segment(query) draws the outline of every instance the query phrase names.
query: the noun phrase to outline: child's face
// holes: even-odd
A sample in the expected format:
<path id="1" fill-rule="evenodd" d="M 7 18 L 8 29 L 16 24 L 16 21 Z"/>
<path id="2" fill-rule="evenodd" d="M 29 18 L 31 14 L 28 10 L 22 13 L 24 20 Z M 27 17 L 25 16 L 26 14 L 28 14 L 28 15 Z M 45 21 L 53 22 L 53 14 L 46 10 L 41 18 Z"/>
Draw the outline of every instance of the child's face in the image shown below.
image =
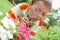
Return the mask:
<path id="1" fill-rule="evenodd" d="M 40 1 L 33 4 L 33 5 L 29 7 L 28 14 L 29 18 L 35 20 L 39 20 L 40 18 L 44 18 L 45 14 L 49 11 L 49 7 L 46 6 L 43 2 L 44 1 Z"/>

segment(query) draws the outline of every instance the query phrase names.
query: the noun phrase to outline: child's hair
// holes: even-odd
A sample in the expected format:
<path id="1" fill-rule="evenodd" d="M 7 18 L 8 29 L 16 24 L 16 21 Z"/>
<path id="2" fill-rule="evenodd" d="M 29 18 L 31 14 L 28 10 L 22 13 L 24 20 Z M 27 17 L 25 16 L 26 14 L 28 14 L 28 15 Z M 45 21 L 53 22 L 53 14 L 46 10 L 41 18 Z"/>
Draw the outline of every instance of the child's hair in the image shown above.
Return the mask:
<path id="1" fill-rule="evenodd" d="M 52 1 L 50 0 L 32 0 L 32 6 L 35 2 L 42 1 L 43 1 L 44 4 L 48 7 L 49 7 L 50 10 L 52 6 Z"/>

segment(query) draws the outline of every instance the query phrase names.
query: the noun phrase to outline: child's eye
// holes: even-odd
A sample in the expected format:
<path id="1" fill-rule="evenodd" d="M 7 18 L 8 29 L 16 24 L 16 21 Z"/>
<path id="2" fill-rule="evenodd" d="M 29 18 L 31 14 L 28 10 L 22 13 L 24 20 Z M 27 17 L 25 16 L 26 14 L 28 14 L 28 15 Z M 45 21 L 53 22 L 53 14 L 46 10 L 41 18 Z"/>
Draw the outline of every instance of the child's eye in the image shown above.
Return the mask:
<path id="1" fill-rule="evenodd" d="M 33 9 L 37 12 L 40 12 L 40 9 L 38 7 L 34 6 L 33 5 Z"/>
<path id="2" fill-rule="evenodd" d="M 37 7 L 34 7 L 36 11 L 39 11 Z"/>

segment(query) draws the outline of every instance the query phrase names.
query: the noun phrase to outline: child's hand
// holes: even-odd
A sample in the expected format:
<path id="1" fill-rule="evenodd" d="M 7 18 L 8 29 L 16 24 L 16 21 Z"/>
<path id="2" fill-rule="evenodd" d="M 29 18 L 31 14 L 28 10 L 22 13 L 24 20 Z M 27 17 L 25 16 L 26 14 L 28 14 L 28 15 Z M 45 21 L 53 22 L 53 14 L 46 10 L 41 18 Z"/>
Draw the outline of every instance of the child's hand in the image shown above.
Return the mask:
<path id="1" fill-rule="evenodd" d="M 20 25 L 24 25 L 23 26 L 28 24 L 29 23 L 29 19 L 26 17 L 25 17 L 21 19 L 20 24 Z"/>

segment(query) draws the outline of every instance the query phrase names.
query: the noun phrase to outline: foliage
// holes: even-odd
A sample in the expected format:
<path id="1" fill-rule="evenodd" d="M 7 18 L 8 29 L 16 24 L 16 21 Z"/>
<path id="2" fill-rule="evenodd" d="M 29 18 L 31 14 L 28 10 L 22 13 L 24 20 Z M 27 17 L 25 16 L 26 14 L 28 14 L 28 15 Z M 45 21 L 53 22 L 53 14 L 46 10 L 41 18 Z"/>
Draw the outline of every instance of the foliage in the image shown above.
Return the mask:
<path id="1" fill-rule="evenodd" d="M 4 13 L 0 13 L 1 15 L 0 14 L 0 19 L 1 19 L 7 15 Z"/>
<path id="2" fill-rule="evenodd" d="M 51 26 L 56 25 L 58 25 L 60 18 L 60 13 L 57 12 L 60 11 L 60 10 L 56 10 L 52 9 L 48 14 L 47 12 L 46 18 L 50 19 L 49 20 L 49 23 Z M 59 23 L 59 25 L 60 25 L 60 24 Z"/>
<path id="3" fill-rule="evenodd" d="M 30 39 L 33 40 L 60 40 L 60 29 L 59 31 L 60 28 L 55 26 L 54 27 L 50 27 L 47 33 L 46 31 L 45 31 L 41 29 L 39 29 L 36 36 Z"/>
<path id="4" fill-rule="evenodd" d="M 26 2 L 28 3 L 32 0 L 14 0 L 16 2 L 14 3 L 20 4 L 18 3 Z"/>
<path id="5" fill-rule="evenodd" d="M 13 5 L 7 0 L 0 0 L 0 12 L 1 12 L 5 13 L 13 7 Z"/>

